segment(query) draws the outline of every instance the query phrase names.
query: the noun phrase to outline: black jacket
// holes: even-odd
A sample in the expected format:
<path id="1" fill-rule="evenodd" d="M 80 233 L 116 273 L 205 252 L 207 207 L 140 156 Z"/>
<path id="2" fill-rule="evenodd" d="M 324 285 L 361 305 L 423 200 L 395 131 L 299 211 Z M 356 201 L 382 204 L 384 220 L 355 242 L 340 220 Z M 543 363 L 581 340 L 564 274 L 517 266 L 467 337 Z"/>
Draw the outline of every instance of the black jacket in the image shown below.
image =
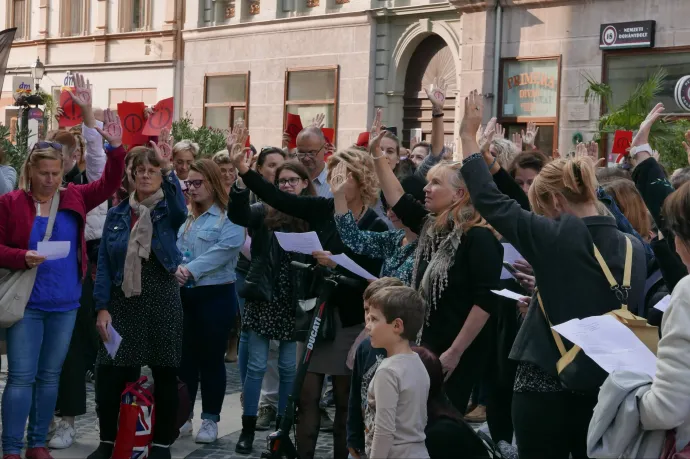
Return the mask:
<path id="1" fill-rule="evenodd" d="M 246 300 L 265 302 L 271 301 L 275 282 L 279 273 L 276 269 L 280 266 L 280 262 L 283 251 L 274 235 L 274 231 L 268 228 L 264 221 L 266 214 L 266 208 L 263 203 L 249 204 L 249 189 L 241 190 L 233 186 L 230 196 L 230 202 L 227 213 L 230 220 L 234 223 L 248 228 L 248 233 L 252 237 L 251 252 L 251 261 L 244 285 L 238 294 Z M 293 292 L 293 302 L 291 306 L 296 308 L 299 300 L 313 297 L 312 290 L 312 277 L 309 270 L 291 269 L 289 274 Z M 294 253 L 290 255 L 292 260 L 308 264 L 313 262 L 313 257 Z"/>
<path id="2" fill-rule="evenodd" d="M 533 268 L 546 310 L 553 324 L 560 324 L 572 319 L 601 315 L 619 308 L 621 304 L 613 292 L 594 255 L 595 243 L 616 279 L 622 281 L 625 255 L 626 236 L 617 229 L 615 220 L 610 217 L 597 216 L 582 218 L 566 215 L 554 220 L 526 211 L 517 203 L 500 192 L 494 183 L 484 160 L 473 160 L 464 165 L 461 170 L 475 207 L 490 224 L 523 255 Z M 538 307 L 533 300 L 512 349 L 511 359 L 533 363 L 557 378 L 556 363 L 560 356 L 547 323 Z M 645 252 L 640 242 L 631 236 L 633 248 L 632 287 L 629 297 L 629 308 L 636 311 L 641 298 L 647 272 Z M 572 344 L 564 340 L 568 349 Z"/>
<path id="3" fill-rule="evenodd" d="M 268 182 L 257 172 L 251 170 L 241 176 L 246 186 L 262 201 L 279 211 L 306 221 L 312 231 L 316 232 L 324 250 L 329 251 L 334 254 L 344 253 L 359 265 L 370 273 L 376 275 L 380 272 L 382 261 L 365 256 L 356 254 L 344 245 L 339 234 L 333 217 L 334 213 L 334 199 L 312 196 L 298 196 L 283 192 L 274 185 Z M 364 323 L 363 293 L 368 284 L 365 280 L 338 266 L 335 270 L 340 274 L 360 281 L 360 288 L 354 288 L 344 285 L 337 285 L 331 296 L 331 305 L 337 307 L 342 326 L 348 327 Z M 371 208 L 360 218 L 358 225 L 360 229 L 380 232 L 388 229 L 386 224 L 376 217 L 375 213 Z"/>

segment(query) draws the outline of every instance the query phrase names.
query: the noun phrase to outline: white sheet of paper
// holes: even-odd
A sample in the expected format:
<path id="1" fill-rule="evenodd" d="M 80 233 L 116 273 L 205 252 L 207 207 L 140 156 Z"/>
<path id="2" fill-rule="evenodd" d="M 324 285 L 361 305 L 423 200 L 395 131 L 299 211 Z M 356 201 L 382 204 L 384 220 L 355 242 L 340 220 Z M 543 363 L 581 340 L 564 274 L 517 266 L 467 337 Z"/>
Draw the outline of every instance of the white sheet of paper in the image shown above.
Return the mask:
<path id="1" fill-rule="evenodd" d="M 524 295 L 519 294 L 511 291 L 507 289 L 504 289 L 500 290 L 491 290 L 494 294 L 505 297 L 511 299 L 520 300 Z"/>
<path id="2" fill-rule="evenodd" d="M 345 254 L 340 254 L 336 255 L 332 255 L 328 257 L 339 265 L 353 273 L 367 280 L 376 280 L 377 278 L 358 265 L 351 259 Z"/>
<path id="3" fill-rule="evenodd" d="M 510 263 L 511 265 L 515 263 L 515 261 L 520 259 L 524 259 L 520 253 L 509 243 L 502 243 L 504 250 L 504 261 Z M 501 280 L 508 279 L 513 277 L 507 269 L 503 268 L 501 274 Z"/>
<path id="4" fill-rule="evenodd" d="M 578 319 L 574 319 L 552 328 L 573 343 L 581 347 L 583 351 L 608 373 L 626 370 L 644 373 L 654 377 L 656 372 L 656 357 L 632 331 L 613 317 L 607 315 Z"/>
<path id="5" fill-rule="evenodd" d="M 316 232 L 312 231 L 311 232 L 301 233 L 292 233 L 274 232 L 275 235 L 281 247 L 286 251 L 291 252 L 295 252 L 310 255 L 315 251 L 324 251 L 317 236 Z"/>
<path id="6" fill-rule="evenodd" d="M 41 256 L 45 256 L 49 260 L 56 260 L 66 258 L 69 254 L 71 247 L 71 241 L 40 241 L 37 245 L 37 251 Z"/>
<path id="7" fill-rule="evenodd" d="M 670 305 L 671 297 L 671 295 L 667 295 L 661 299 L 655 306 L 654 304 L 654 308 L 664 312 L 667 310 Z"/>
<path id="8" fill-rule="evenodd" d="M 112 326 L 112 324 L 108 324 L 108 329 L 110 336 L 109 340 L 103 343 L 109 355 L 114 359 L 123 339 L 116 330 Z"/>

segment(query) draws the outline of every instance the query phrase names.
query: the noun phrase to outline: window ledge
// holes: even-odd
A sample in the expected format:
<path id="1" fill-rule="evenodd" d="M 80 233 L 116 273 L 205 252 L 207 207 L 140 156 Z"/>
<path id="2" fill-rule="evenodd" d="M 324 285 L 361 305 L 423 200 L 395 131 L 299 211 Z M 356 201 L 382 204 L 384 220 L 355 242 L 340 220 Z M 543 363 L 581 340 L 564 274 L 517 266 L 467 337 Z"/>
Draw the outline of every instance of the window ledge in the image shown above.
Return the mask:
<path id="1" fill-rule="evenodd" d="M 467 12 L 486 11 L 484 10 L 492 9 L 499 5 L 505 8 L 514 7 L 546 7 L 563 5 L 581 3 L 585 3 L 587 0 L 449 0 L 450 4 L 460 11 Z"/>

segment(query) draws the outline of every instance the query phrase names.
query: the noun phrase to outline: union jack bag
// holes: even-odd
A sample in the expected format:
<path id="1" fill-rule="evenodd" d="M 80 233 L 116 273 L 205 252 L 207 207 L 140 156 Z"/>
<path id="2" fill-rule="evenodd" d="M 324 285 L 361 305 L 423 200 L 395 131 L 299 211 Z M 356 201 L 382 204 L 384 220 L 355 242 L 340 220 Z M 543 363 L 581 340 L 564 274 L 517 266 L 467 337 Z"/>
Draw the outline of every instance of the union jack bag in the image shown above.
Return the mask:
<path id="1" fill-rule="evenodd" d="M 142 386 L 149 379 L 143 375 L 138 381 L 128 384 L 122 394 L 118 425 L 118 430 L 113 452 L 112 459 L 144 459 L 148 458 L 153 436 L 153 426 L 155 417 L 153 397 L 150 391 Z"/>

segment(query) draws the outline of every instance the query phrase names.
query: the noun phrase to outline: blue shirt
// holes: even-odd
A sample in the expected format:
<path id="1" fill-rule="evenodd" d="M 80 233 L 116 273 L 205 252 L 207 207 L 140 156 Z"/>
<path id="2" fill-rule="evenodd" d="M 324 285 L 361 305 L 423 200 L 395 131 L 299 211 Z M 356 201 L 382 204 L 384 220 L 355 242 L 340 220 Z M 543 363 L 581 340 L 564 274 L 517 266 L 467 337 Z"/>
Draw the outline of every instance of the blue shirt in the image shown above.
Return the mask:
<path id="1" fill-rule="evenodd" d="M 244 243 L 245 233 L 245 228 L 230 222 L 226 214 L 214 203 L 210 208 L 196 219 L 190 214 L 185 223 L 179 228 L 177 245 L 183 256 L 189 252 L 186 266 L 193 276 L 195 286 L 219 285 L 236 281 L 235 270 L 240 250 Z"/>
<path id="2" fill-rule="evenodd" d="M 70 252 L 66 258 L 46 261 L 38 266 L 36 280 L 26 308 L 52 312 L 63 312 L 73 310 L 79 307 L 82 288 L 80 280 L 80 267 L 78 259 L 79 242 L 78 237 L 79 225 L 77 215 L 69 211 L 58 211 L 50 241 L 70 241 Z M 46 232 L 48 217 L 41 217 L 37 216 L 34 220 L 29 242 L 29 250 L 37 250 L 38 242 L 43 241 Z"/>
<path id="3" fill-rule="evenodd" d="M 328 171 L 328 167 L 325 165 L 322 171 L 312 182 L 317 191 L 317 195 L 321 197 L 328 198 L 334 197 L 331 191 L 330 186 L 327 181 Z"/>

